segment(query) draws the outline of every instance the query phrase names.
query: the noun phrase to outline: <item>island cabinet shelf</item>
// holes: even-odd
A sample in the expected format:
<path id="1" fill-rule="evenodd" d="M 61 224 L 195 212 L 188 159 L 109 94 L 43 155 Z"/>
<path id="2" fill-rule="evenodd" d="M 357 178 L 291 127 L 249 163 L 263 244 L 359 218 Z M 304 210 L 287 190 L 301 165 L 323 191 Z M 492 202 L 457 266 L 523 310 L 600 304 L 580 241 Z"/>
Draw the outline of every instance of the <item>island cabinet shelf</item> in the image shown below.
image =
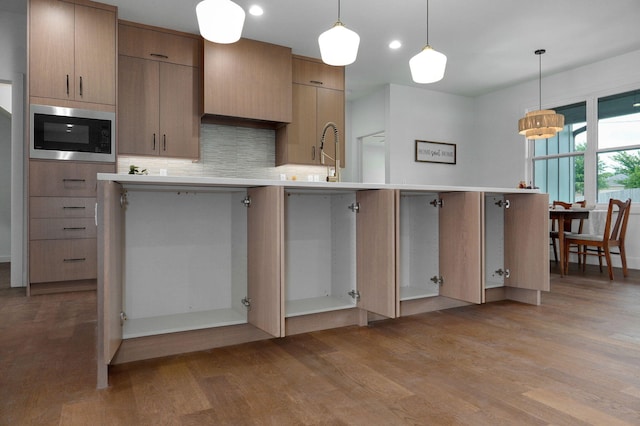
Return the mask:
<path id="1" fill-rule="evenodd" d="M 548 196 L 534 191 L 381 185 L 143 176 L 100 174 L 98 178 L 98 387 L 107 387 L 109 365 L 350 325 L 366 325 L 370 321 L 504 299 L 540 304 L 540 292 L 549 290 L 546 224 Z"/>

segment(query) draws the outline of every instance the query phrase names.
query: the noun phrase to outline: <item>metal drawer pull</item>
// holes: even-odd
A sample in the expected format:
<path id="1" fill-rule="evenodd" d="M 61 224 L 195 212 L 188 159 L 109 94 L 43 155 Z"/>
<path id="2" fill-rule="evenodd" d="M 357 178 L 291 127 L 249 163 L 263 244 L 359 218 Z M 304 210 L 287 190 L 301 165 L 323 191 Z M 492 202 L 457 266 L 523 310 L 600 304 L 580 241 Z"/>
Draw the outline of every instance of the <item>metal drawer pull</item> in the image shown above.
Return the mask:
<path id="1" fill-rule="evenodd" d="M 81 262 L 86 261 L 86 258 L 66 258 L 62 261 L 67 262 Z"/>
<path id="2" fill-rule="evenodd" d="M 86 209 L 86 207 L 84 206 L 63 206 L 63 209 Z"/>
<path id="3" fill-rule="evenodd" d="M 315 84 L 323 85 L 323 82 L 322 81 L 314 80 L 310 80 L 310 83 Z"/>
<path id="4" fill-rule="evenodd" d="M 170 58 L 167 55 L 155 53 L 150 53 L 150 56 L 155 57 L 167 59 Z"/>
<path id="5" fill-rule="evenodd" d="M 86 227 L 64 227 L 63 230 L 86 230 Z"/>
<path id="6" fill-rule="evenodd" d="M 86 179 L 69 179 L 65 178 L 64 177 L 63 182 L 86 182 Z"/>

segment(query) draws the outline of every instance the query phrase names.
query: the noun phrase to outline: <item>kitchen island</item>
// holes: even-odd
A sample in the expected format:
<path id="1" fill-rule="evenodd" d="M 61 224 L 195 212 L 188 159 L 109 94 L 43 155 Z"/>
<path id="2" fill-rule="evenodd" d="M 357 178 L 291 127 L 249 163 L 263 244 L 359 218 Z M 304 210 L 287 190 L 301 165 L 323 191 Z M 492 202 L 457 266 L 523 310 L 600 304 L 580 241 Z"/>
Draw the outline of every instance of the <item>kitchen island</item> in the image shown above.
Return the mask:
<path id="1" fill-rule="evenodd" d="M 539 305 L 541 291 L 549 291 L 548 258 L 548 196 L 535 190 L 417 185 L 392 185 L 188 177 L 98 174 L 98 388 L 107 387 L 109 365 L 343 326 L 356 325 L 418 313 L 508 299 Z"/>

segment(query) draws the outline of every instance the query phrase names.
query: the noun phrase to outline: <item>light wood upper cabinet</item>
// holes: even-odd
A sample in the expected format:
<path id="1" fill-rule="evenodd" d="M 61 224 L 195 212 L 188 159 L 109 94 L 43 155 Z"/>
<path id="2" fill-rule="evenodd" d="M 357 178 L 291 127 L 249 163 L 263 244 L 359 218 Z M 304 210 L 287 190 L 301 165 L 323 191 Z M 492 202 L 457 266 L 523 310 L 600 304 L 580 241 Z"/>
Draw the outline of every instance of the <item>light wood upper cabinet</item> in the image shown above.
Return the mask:
<path id="1" fill-rule="evenodd" d="M 90 6 L 54 0 L 30 0 L 29 42 L 30 96 L 111 105 L 115 105 L 116 53 L 116 15 L 114 7 L 96 4 Z"/>
<path id="2" fill-rule="evenodd" d="M 195 67 L 201 67 L 201 44 L 198 39 L 178 33 L 165 30 L 161 31 L 157 28 L 120 21 L 119 26 L 119 37 L 118 54 L 123 55 Z"/>
<path id="3" fill-rule="evenodd" d="M 137 28 L 121 24 L 120 51 L 118 70 L 119 77 L 118 134 L 118 153 L 136 155 L 158 155 L 170 157 L 199 158 L 199 144 L 200 116 L 199 112 L 200 76 L 200 68 L 170 61 L 193 63 L 197 59 L 192 50 L 200 43 L 198 39 L 142 28 Z M 176 46 L 186 48 L 188 53 L 181 56 L 172 53 Z M 141 44 L 149 49 L 135 48 L 137 38 L 142 40 Z M 121 52 L 140 54 L 141 57 L 125 55 Z M 174 38 L 178 39 L 174 46 L 168 42 Z M 185 47 L 185 40 L 190 41 Z M 164 52 L 151 54 L 147 52 Z"/>
<path id="4" fill-rule="evenodd" d="M 327 123 L 332 122 L 337 125 L 338 131 L 340 152 L 339 157 L 341 168 L 345 165 L 344 84 L 344 68 L 329 66 L 315 59 L 295 56 L 293 60 L 293 119 L 291 123 L 277 130 L 276 137 L 276 165 L 289 164 L 321 165 L 320 147 L 323 128 Z M 335 159 L 334 129 L 328 129 L 325 140 L 324 151 L 328 155 Z M 333 161 L 327 160 L 327 165 L 333 165 Z"/>
<path id="5" fill-rule="evenodd" d="M 281 123 L 292 122 L 292 82 L 291 49 L 285 47 L 247 39 L 242 39 L 232 44 L 218 44 L 206 41 L 204 43 L 204 113 L 221 116 Z"/>

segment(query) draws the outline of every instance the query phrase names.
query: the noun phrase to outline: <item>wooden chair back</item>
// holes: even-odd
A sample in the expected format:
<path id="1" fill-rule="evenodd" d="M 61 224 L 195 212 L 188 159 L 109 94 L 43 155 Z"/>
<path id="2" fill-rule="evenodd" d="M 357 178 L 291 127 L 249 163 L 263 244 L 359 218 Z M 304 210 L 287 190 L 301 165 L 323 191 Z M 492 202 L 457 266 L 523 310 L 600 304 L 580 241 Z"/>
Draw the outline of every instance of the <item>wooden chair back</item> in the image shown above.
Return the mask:
<path id="1" fill-rule="evenodd" d="M 565 209 L 571 209 L 575 204 L 582 208 L 586 208 L 586 200 L 579 201 L 574 203 L 570 203 L 562 201 L 554 200 L 552 204 L 554 208 L 559 206 Z M 567 219 L 564 224 L 565 231 L 571 232 L 573 231 L 572 226 L 571 219 Z M 582 233 L 583 231 L 584 219 L 579 219 L 577 232 Z M 554 220 L 551 225 L 552 227 L 551 231 L 556 231 L 556 225 Z"/>
<path id="2" fill-rule="evenodd" d="M 603 238 L 607 238 L 611 242 L 615 242 L 617 246 L 624 242 L 630 210 L 631 200 L 630 198 L 625 201 L 614 199 L 610 199 L 607 214 L 603 236 Z M 614 213 L 617 213 L 615 221 L 612 227 L 612 221 Z"/>

